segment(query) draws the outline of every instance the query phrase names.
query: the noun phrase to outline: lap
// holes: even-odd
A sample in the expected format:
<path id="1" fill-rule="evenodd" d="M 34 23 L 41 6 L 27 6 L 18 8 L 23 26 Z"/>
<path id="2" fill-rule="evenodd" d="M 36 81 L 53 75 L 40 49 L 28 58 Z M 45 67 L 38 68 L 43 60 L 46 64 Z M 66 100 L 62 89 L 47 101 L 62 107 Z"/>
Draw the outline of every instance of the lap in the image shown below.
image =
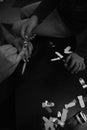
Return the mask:
<path id="1" fill-rule="evenodd" d="M 74 99 L 75 99 L 77 95 L 79 95 L 82 91 L 82 90 L 78 82 L 78 77 L 74 76 L 76 75 L 71 75 L 69 71 L 66 70 L 61 62 L 52 62 L 50 61 L 50 57 L 47 50 L 47 52 L 42 51 L 44 52 L 44 56 L 39 59 L 38 58 L 38 57 L 31 62 L 33 63 L 30 63 L 29 68 L 25 68 L 27 69 L 25 74 L 24 76 L 23 85 L 21 82 L 21 86 L 20 95 L 18 92 L 18 99 L 17 97 L 18 106 L 17 106 L 20 111 L 21 108 L 21 112 L 17 110 L 17 113 L 19 113 L 21 120 L 22 123 L 18 124 L 21 125 L 23 126 L 21 127 L 29 127 L 30 124 L 32 127 L 40 127 L 40 123 L 43 115 L 46 116 L 47 116 L 45 108 L 43 111 L 41 105 L 45 100 L 51 101 L 55 103 L 55 106 L 53 111 L 53 115 L 57 115 L 56 114 L 59 109 L 60 111 L 63 109 L 64 105 L 70 102 Z M 76 113 L 79 109 L 78 105 L 77 107 L 76 105 L 74 112 L 70 113 L 69 116 L 71 116 Z M 25 118 L 27 123 L 24 122 L 24 118 Z M 26 103 L 27 105 L 27 110 L 26 107 Z M 21 100 L 22 102 L 19 101 Z M 34 123 L 34 126 L 33 125 Z"/>

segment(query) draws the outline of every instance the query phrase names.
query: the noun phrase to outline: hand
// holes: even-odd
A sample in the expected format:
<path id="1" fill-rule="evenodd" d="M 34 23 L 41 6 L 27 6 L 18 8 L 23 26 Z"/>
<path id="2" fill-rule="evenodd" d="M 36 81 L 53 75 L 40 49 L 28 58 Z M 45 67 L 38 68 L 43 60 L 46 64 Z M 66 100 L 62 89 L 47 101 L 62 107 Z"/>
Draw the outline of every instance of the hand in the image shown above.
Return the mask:
<path id="1" fill-rule="evenodd" d="M 70 54 L 67 58 L 65 62 L 65 67 L 67 67 L 69 71 L 70 69 L 71 71 L 71 73 L 77 73 L 84 70 L 86 67 L 84 62 L 84 58 L 83 58 L 77 54 L 73 52 L 73 53 Z M 70 63 L 70 64 L 69 65 L 69 63 Z"/>
<path id="2" fill-rule="evenodd" d="M 15 23 L 14 23 L 13 27 L 13 31 L 17 34 L 18 33 L 19 34 L 20 33 L 23 39 L 25 36 L 26 35 L 30 36 L 32 31 L 33 31 L 33 30 L 37 25 L 38 20 L 37 16 L 33 16 L 29 19 L 30 18 L 18 21 Z"/>
<path id="3" fill-rule="evenodd" d="M 15 46 L 19 54 L 20 50 L 21 51 L 24 44 L 24 40 L 20 37 L 15 38 L 14 36 L 10 36 L 7 41 L 7 43 L 14 46 L 14 48 Z"/>
<path id="4" fill-rule="evenodd" d="M 24 39 L 25 35 L 30 36 L 32 32 L 35 28 L 37 25 L 37 20 L 38 22 L 37 17 L 38 16 L 32 16 L 29 20 L 28 18 L 26 22 L 22 24 L 21 35 Z"/>
<path id="5" fill-rule="evenodd" d="M 22 49 L 24 45 L 24 40 L 23 39 L 19 37 L 20 38 L 15 39 L 12 44 L 17 48 L 17 49 L 19 53 Z M 29 57 L 32 53 L 33 49 L 33 46 L 31 42 L 29 42 L 28 46 L 27 44 L 27 49 L 25 55 L 25 57 Z"/>
<path id="6" fill-rule="evenodd" d="M 16 37 L 11 37 L 9 43 L 10 44 L 15 46 L 17 50 L 18 53 L 20 53 L 24 45 L 24 41 L 21 37 L 15 38 Z M 25 57 L 27 57 L 27 58 L 31 56 L 33 50 L 33 46 L 31 42 L 30 41 L 27 47 L 26 54 L 25 52 Z"/>
<path id="7" fill-rule="evenodd" d="M 19 63 L 23 57 L 25 53 L 26 49 L 24 47 L 18 55 L 17 53 L 17 49 L 11 45 L 2 45 L 4 46 L 0 46 L 0 83 L 11 75 L 15 70 Z"/>
<path id="8" fill-rule="evenodd" d="M 13 23 L 13 27 L 12 28 L 14 35 L 15 35 L 20 37 L 21 35 L 21 31 L 22 27 L 28 20 L 29 19 L 25 19 L 23 20 L 19 20 Z"/>

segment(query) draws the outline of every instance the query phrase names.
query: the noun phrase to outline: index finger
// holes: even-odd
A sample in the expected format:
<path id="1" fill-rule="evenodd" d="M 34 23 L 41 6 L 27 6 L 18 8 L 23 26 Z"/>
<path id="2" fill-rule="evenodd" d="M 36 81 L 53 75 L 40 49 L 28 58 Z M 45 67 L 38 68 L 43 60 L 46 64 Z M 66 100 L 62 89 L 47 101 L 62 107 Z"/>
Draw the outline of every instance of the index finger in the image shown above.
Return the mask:
<path id="1" fill-rule="evenodd" d="M 67 64 L 71 58 L 71 55 L 69 55 L 66 59 L 65 63 Z"/>
<path id="2" fill-rule="evenodd" d="M 23 47 L 20 53 L 18 54 L 16 62 L 18 62 L 19 63 L 25 54 L 26 50 L 26 47 Z"/>
<path id="3" fill-rule="evenodd" d="M 27 23 L 23 24 L 22 28 L 21 33 L 22 38 L 26 37 L 25 36 L 27 25 L 25 24 Z"/>

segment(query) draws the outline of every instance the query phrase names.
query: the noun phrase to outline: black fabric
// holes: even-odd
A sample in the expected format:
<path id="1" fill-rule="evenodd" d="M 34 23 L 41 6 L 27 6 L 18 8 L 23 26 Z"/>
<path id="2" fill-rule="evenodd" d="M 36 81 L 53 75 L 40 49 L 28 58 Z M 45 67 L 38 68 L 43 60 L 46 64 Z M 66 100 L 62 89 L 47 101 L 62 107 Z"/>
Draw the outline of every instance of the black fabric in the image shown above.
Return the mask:
<path id="1" fill-rule="evenodd" d="M 62 52 L 66 45 L 67 46 L 69 42 L 72 46 L 74 40 L 72 37 L 63 39 L 61 38 L 56 39 L 52 38 L 53 39 L 43 37 L 39 37 L 41 38 L 37 39 L 38 44 L 42 44 L 43 45 L 45 41 L 45 44 L 48 46 L 45 48 L 42 47 L 35 57 L 32 58 L 29 64 L 28 63 L 23 78 L 24 79 L 20 82 L 19 86 L 21 86 L 21 89 L 19 89 L 18 88 L 16 98 L 18 99 L 16 100 L 17 106 L 17 130 L 26 130 L 30 129 L 32 130 L 36 129 L 38 130 L 42 130 L 44 123 L 42 120 L 42 116 L 46 116 L 47 117 L 51 116 L 55 117 L 57 113 L 58 109 L 59 110 L 61 111 L 64 106 L 64 104 L 68 103 L 74 99 L 77 95 L 81 94 L 82 90 L 82 88 L 81 88 L 78 80 L 78 76 L 74 75 L 71 74 L 64 66 L 62 61 L 58 61 L 52 62 L 49 60 L 54 57 L 50 47 L 48 43 L 51 41 L 55 43 L 57 47 L 56 46 L 57 51 Z M 42 108 L 42 102 L 44 102 L 46 100 L 54 102 L 55 102 L 55 107 L 51 110 L 53 110 L 53 113 L 52 114 L 48 113 L 45 109 Z M 70 113 L 70 117 L 78 111 L 76 105 L 75 110 L 74 110 Z M 41 40 L 42 42 L 39 41 Z"/>
<path id="2" fill-rule="evenodd" d="M 20 63 L 15 72 L 7 79 L 0 84 L 0 121 L 1 121 L 0 125 L 0 129 L 3 128 L 1 129 L 8 128 L 5 130 L 15 130 L 16 128 L 16 113 L 15 98 L 15 90 L 17 87 L 21 87 L 17 84 L 23 79 L 20 78 L 23 78 L 21 74 L 23 64 L 21 63 Z"/>
<path id="3" fill-rule="evenodd" d="M 32 15 L 34 15 L 38 16 L 38 23 L 40 24 L 56 7 L 57 9 L 59 14 L 62 20 L 70 30 L 73 36 L 74 35 L 76 38 L 79 37 L 79 40 L 77 40 L 77 45 L 76 52 L 83 57 L 87 57 L 87 43 L 86 45 L 87 41 L 87 2 L 84 0 L 85 1 L 77 0 L 79 1 L 65 0 L 67 1 L 63 0 L 50 0 L 52 1 L 48 0 L 43 0 L 41 3 L 33 13 Z"/>
<path id="4" fill-rule="evenodd" d="M 13 104 L 15 104 L 14 100 L 15 102 L 14 97 L 14 90 L 9 96 L 8 98 L 7 96 L 7 98 L 4 102 L 0 103 L 0 123 L 1 121 L 0 125 L 0 129 L 3 128 L 1 129 L 8 128 L 5 130 L 9 129 L 10 130 L 11 129 L 12 130 L 16 128 L 16 120 L 15 109 L 15 105 Z"/>
<path id="5" fill-rule="evenodd" d="M 3 33 L 1 27 L 1 23 L 0 25 L 0 44 L 1 46 L 4 42 L 4 38 Z"/>
<path id="6" fill-rule="evenodd" d="M 43 0 L 39 7 L 35 10 L 36 11 L 32 13 L 38 16 L 38 22 L 41 23 L 45 18 L 46 17 L 47 17 L 56 7 L 64 23 L 66 23 L 67 26 L 69 26 L 69 28 L 73 30 L 78 32 L 78 34 L 80 30 L 81 32 L 83 29 L 84 24 L 86 24 L 87 22 L 87 2 L 85 1 L 81 1 L 79 0 L 78 2 L 69 0 L 63 1 L 65 0 L 50 0 L 52 1 L 48 0 Z"/>

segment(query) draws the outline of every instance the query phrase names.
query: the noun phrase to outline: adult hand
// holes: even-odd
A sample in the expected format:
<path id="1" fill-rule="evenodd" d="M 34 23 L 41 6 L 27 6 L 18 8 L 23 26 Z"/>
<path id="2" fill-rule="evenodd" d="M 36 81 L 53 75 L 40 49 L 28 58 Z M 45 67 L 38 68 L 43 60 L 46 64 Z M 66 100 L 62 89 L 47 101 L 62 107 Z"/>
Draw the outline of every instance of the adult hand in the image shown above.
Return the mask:
<path id="1" fill-rule="evenodd" d="M 30 19 L 26 19 L 22 20 L 19 20 L 13 23 L 13 27 L 12 28 L 14 35 L 19 36 L 20 38 L 21 34 L 21 32 L 22 26 Z"/>
<path id="2" fill-rule="evenodd" d="M 9 44 L 14 46 L 15 47 L 16 47 L 18 53 L 20 53 L 24 45 L 24 40 L 20 37 L 15 38 L 14 36 L 11 36 L 8 41 Z M 33 49 L 33 46 L 31 42 L 29 42 L 29 44 L 27 46 L 27 51 L 26 49 L 25 57 L 30 57 L 32 53 Z"/>
<path id="3" fill-rule="evenodd" d="M 22 38 L 26 37 L 25 36 L 25 35 L 30 36 L 32 31 L 34 31 L 32 30 L 36 28 L 34 27 L 36 27 L 38 23 L 38 19 L 37 16 L 33 16 L 30 18 L 18 21 L 16 23 L 15 22 L 13 26 L 13 30 L 16 34 L 18 34 L 16 33 L 21 34 Z"/>
<path id="4" fill-rule="evenodd" d="M 11 45 L 2 45 L 4 46 L 0 46 L 0 83 L 11 75 L 15 70 L 19 63 L 23 57 L 26 51 L 26 48 L 23 48 L 19 54 L 17 54 L 17 49 Z"/>
<path id="5" fill-rule="evenodd" d="M 38 19 L 37 16 L 33 16 L 29 19 L 26 19 L 28 20 L 24 23 L 23 24 L 21 30 L 21 35 L 24 39 L 25 35 L 30 36 L 33 30 L 34 30 L 38 23 Z"/>
<path id="6" fill-rule="evenodd" d="M 24 40 L 22 38 L 18 38 L 14 40 L 12 44 L 17 48 L 18 52 L 22 52 L 21 51 L 24 45 Z M 30 42 L 27 44 L 27 48 L 24 56 L 27 58 L 29 58 L 31 55 L 33 50 L 33 46 L 31 42 Z"/>
<path id="7" fill-rule="evenodd" d="M 65 63 L 65 67 L 67 67 L 69 71 L 70 69 L 72 74 L 74 73 L 77 73 L 84 70 L 86 67 L 84 62 L 84 58 L 73 52 L 73 53 L 70 54 L 66 59 Z"/>
<path id="8" fill-rule="evenodd" d="M 7 43 L 14 46 L 14 48 L 15 46 L 19 54 L 20 50 L 21 51 L 24 44 L 24 40 L 20 37 L 15 38 L 14 36 L 10 36 L 8 40 L 7 39 Z"/>

